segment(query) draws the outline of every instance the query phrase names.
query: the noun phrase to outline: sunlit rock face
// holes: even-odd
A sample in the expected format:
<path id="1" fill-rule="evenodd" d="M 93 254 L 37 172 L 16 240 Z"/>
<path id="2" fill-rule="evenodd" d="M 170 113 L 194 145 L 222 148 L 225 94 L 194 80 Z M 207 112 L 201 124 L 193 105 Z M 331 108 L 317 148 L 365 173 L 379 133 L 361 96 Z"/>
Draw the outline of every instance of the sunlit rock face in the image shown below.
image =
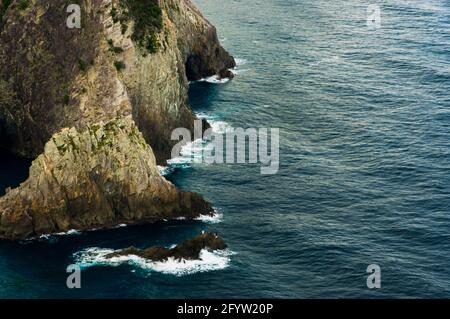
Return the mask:
<path id="1" fill-rule="evenodd" d="M 193 123 L 196 118 L 188 106 L 188 81 L 216 74 L 228 74 L 227 70 L 235 66 L 234 59 L 220 46 L 215 29 L 188 0 L 89 0 L 81 2 L 81 28 L 67 28 L 66 0 L 7 1 L 1 0 L 0 12 L 2 16 L 0 26 L 0 145 L 24 157 L 35 158 L 27 181 L 0 199 L 0 237 L 14 239 L 23 238 L 71 229 L 87 229 L 110 226 L 122 222 L 141 222 L 182 216 L 191 217 L 212 212 L 211 206 L 197 194 L 180 192 L 160 175 L 156 165 L 165 163 L 175 142 L 170 139 L 171 131 L 179 126 L 193 130 Z"/>

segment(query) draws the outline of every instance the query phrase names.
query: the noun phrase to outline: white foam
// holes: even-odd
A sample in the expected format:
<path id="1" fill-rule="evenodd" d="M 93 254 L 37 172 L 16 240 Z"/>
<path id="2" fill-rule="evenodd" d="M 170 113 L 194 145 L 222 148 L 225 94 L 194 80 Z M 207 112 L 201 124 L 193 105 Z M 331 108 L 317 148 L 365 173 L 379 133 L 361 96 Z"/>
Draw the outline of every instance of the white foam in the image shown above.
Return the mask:
<path id="1" fill-rule="evenodd" d="M 230 81 L 230 79 L 228 78 L 223 78 L 221 79 L 218 75 L 214 75 L 209 77 L 207 77 L 196 81 L 192 81 L 189 83 L 202 82 L 206 82 L 214 84 L 224 84 Z M 249 70 L 247 69 L 239 69 L 240 66 L 247 64 L 248 61 L 245 59 L 236 58 L 235 60 L 236 64 L 236 67 L 229 69 L 235 76 L 243 73 Z"/>
<path id="2" fill-rule="evenodd" d="M 218 118 L 201 112 L 196 114 L 199 119 L 203 119 L 207 120 L 210 125 L 212 129 L 213 133 L 223 134 L 228 132 L 233 131 L 233 127 L 228 123 L 224 121 L 216 119 Z"/>
<path id="3" fill-rule="evenodd" d="M 235 61 L 237 66 L 241 66 L 247 64 L 248 62 L 248 60 L 239 58 L 235 58 Z"/>
<path id="4" fill-rule="evenodd" d="M 114 229 L 127 227 L 128 225 L 124 223 L 122 224 L 117 225 L 113 227 L 112 228 Z"/>
<path id="5" fill-rule="evenodd" d="M 49 239 L 53 237 L 64 236 L 71 236 L 80 235 L 81 233 L 82 232 L 74 229 L 72 229 L 66 232 L 62 232 L 50 234 L 44 234 L 38 237 L 38 239 Z"/>
<path id="6" fill-rule="evenodd" d="M 224 121 L 222 121 L 210 120 L 209 122 L 214 133 L 223 134 L 233 131 L 233 127 L 228 123 Z"/>
<path id="7" fill-rule="evenodd" d="M 309 64 L 313 67 L 323 64 L 331 64 L 342 63 L 342 59 L 340 56 L 336 55 L 335 56 L 331 56 L 329 57 L 323 58 L 315 62 Z"/>
<path id="8" fill-rule="evenodd" d="M 73 254 L 75 261 L 82 269 L 95 266 L 109 266 L 116 267 L 125 264 L 135 266 L 147 271 L 153 271 L 178 276 L 182 276 L 197 273 L 225 269 L 230 264 L 230 257 L 233 253 L 229 250 L 215 251 L 209 251 L 205 249 L 201 251 L 199 260 L 187 260 L 183 259 L 179 260 L 172 258 L 162 262 L 155 262 L 133 255 L 122 256 L 110 258 L 106 258 L 107 255 L 116 252 L 116 250 L 104 248 L 92 247 Z"/>
<path id="9" fill-rule="evenodd" d="M 212 143 L 210 141 L 202 139 L 198 139 L 194 141 L 187 143 L 182 147 L 180 152 L 180 156 L 171 159 L 167 161 L 169 167 L 169 171 L 175 167 L 180 168 L 188 168 L 193 163 L 203 163 L 203 151 L 209 149 L 207 148 L 212 147 Z M 224 121 L 217 120 L 213 117 L 203 113 L 200 113 L 196 116 L 201 119 L 206 119 L 210 125 L 212 129 L 213 133 L 224 134 L 233 130 L 230 124 Z"/>
<path id="10" fill-rule="evenodd" d="M 201 215 L 193 220 L 199 221 L 203 221 L 201 222 L 212 224 L 216 224 L 222 222 L 223 216 L 222 212 L 221 214 L 217 209 L 214 209 L 214 214 L 212 215 Z M 185 217 L 178 217 L 174 220 L 183 221 L 187 220 L 187 218 Z"/>
<path id="11" fill-rule="evenodd" d="M 81 233 L 80 231 L 73 229 L 69 230 L 68 232 L 64 233 L 58 233 L 58 235 L 80 235 Z"/>
<path id="12" fill-rule="evenodd" d="M 228 78 L 221 78 L 217 75 L 215 75 L 205 78 L 199 80 L 198 82 L 206 82 L 214 84 L 224 84 L 230 81 L 230 79 Z"/>
<path id="13" fill-rule="evenodd" d="M 251 69 L 241 69 L 235 68 L 230 71 L 236 76 L 238 76 L 250 70 Z"/>
<path id="14" fill-rule="evenodd" d="M 173 168 L 169 166 L 157 166 L 157 167 L 159 171 L 160 175 L 165 176 L 169 175 L 173 172 Z"/>
<path id="15" fill-rule="evenodd" d="M 222 222 L 223 216 L 222 212 L 221 214 L 217 209 L 214 209 L 214 213 L 211 217 L 211 215 L 201 215 L 194 220 L 205 222 L 203 223 L 216 224 Z"/>
<path id="16" fill-rule="evenodd" d="M 238 76 L 246 72 L 250 70 L 248 69 L 241 69 L 240 67 L 248 63 L 249 62 L 245 59 L 241 59 L 237 58 L 235 59 L 236 65 L 236 67 L 229 70 L 236 76 Z"/>
<path id="17" fill-rule="evenodd" d="M 182 168 L 186 168 L 190 167 L 190 164 L 194 162 L 202 162 L 203 150 L 203 144 L 208 143 L 201 139 L 197 139 L 196 141 L 190 142 L 186 144 L 182 147 L 180 152 L 180 156 L 170 159 L 166 162 L 172 167 Z"/>

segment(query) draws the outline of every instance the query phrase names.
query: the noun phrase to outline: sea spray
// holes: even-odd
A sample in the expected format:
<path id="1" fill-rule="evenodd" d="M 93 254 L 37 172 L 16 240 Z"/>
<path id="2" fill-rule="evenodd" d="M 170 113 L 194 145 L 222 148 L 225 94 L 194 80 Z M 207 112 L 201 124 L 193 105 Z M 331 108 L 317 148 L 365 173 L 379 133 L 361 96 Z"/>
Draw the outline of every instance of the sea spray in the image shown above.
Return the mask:
<path id="1" fill-rule="evenodd" d="M 201 250 L 199 260 L 187 260 L 185 259 L 177 260 L 173 258 L 169 258 L 165 261 L 154 262 L 134 255 L 119 256 L 110 258 L 105 257 L 117 251 L 113 249 L 94 247 L 90 247 L 73 254 L 74 262 L 83 269 L 98 266 L 104 266 L 117 267 L 123 265 L 130 265 L 141 269 L 147 271 L 179 276 L 183 276 L 201 272 L 205 272 L 224 269 L 228 267 L 230 262 L 230 256 L 235 253 L 227 249 L 223 250 L 209 251 L 205 249 Z"/>

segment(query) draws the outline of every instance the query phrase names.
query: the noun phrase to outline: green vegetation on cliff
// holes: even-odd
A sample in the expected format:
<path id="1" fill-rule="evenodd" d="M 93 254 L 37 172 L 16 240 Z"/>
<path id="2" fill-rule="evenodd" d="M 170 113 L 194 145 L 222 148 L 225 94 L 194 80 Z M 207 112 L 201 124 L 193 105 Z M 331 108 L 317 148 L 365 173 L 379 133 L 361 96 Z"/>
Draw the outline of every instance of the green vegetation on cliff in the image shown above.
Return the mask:
<path id="1" fill-rule="evenodd" d="M 160 32 L 163 26 L 162 11 L 157 0 L 119 0 L 120 11 L 117 7 L 113 6 L 110 12 L 114 23 L 120 22 L 122 26 L 122 33 L 125 33 L 128 27 L 127 23 L 130 18 L 134 21 L 134 27 L 131 37 L 140 47 L 145 49 L 150 53 L 156 53 L 159 48 L 158 40 L 156 35 Z"/>
<path id="2" fill-rule="evenodd" d="M 18 5 L 19 10 L 25 10 L 29 7 L 30 3 L 29 5 L 29 0 L 21 0 Z"/>

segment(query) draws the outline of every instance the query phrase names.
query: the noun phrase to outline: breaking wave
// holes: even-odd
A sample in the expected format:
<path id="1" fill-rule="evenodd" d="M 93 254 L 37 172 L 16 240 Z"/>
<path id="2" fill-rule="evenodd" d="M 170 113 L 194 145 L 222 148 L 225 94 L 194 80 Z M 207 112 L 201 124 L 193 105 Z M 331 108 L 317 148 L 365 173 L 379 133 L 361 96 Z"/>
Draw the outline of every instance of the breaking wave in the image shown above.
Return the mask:
<path id="1" fill-rule="evenodd" d="M 206 82 L 214 84 L 224 84 L 230 81 L 230 79 L 228 78 L 223 78 L 221 79 L 218 75 L 214 75 L 195 81 L 191 81 L 191 83 L 200 82 Z M 249 62 L 245 59 L 236 58 L 235 60 L 236 64 L 236 67 L 229 69 L 235 76 L 243 73 L 244 72 L 248 71 L 248 69 L 241 69 L 240 67 L 248 63 L 246 62 Z"/>
<path id="2" fill-rule="evenodd" d="M 168 175 L 172 172 L 174 168 L 189 168 L 192 163 L 203 163 L 203 151 L 211 147 L 211 142 L 207 140 L 202 139 L 198 139 L 188 143 L 181 148 L 180 156 L 171 159 L 167 161 L 169 167 L 160 167 L 160 173 L 164 176 Z M 233 130 L 230 124 L 224 121 L 218 120 L 214 117 L 203 113 L 198 113 L 197 116 L 199 119 L 203 119 L 207 120 L 211 127 L 213 132 L 219 134 L 224 134 L 228 132 Z"/>
<path id="3" fill-rule="evenodd" d="M 70 230 L 66 232 L 62 232 L 50 234 L 45 234 L 33 239 L 29 239 L 32 240 L 36 239 L 43 240 L 50 240 L 53 238 L 55 238 L 65 236 L 74 236 L 79 235 L 83 232 L 73 229 Z"/>
<path id="4" fill-rule="evenodd" d="M 173 167 L 169 166 L 158 166 L 158 168 L 160 175 L 165 176 L 169 175 L 174 171 Z"/>
<path id="5" fill-rule="evenodd" d="M 214 215 L 210 216 L 211 215 L 201 215 L 194 220 L 205 222 L 203 223 L 216 224 L 222 222 L 223 214 L 219 212 L 215 211 Z"/>
<path id="6" fill-rule="evenodd" d="M 208 148 L 210 142 L 202 139 L 198 139 L 189 143 L 188 143 L 181 148 L 180 156 L 173 158 L 167 161 L 168 165 L 167 167 L 158 167 L 162 176 L 166 176 L 172 173 L 175 168 L 189 168 L 192 163 L 201 163 L 203 158 L 203 150 Z M 233 129 L 229 123 L 219 120 L 215 117 L 204 113 L 197 113 L 198 118 L 207 120 L 211 127 L 214 133 L 225 134 Z M 244 69 L 239 68 L 244 65 L 249 61 L 245 59 L 236 58 L 236 67 L 230 70 L 236 75 L 246 71 L 248 71 Z M 225 83 L 230 79 L 219 79 L 217 75 L 196 81 L 199 82 L 205 81 L 212 83 Z"/>
<path id="7" fill-rule="evenodd" d="M 106 266 L 115 267 L 123 265 L 129 265 L 140 268 L 145 271 L 156 272 L 178 276 L 183 276 L 201 272 L 205 272 L 219 270 L 227 268 L 230 262 L 230 256 L 234 254 L 230 250 L 216 251 L 211 252 L 205 249 L 201 251 L 199 260 L 187 260 L 183 259 L 179 260 L 170 257 L 167 261 L 155 262 L 133 255 L 122 256 L 106 259 L 107 255 L 115 252 L 116 250 L 106 248 L 92 247 L 75 253 L 73 255 L 76 264 L 83 269 L 98 266 Z"/>
<path id="8" fill-rule="evenodd" d="M 201 215 L 198 217 L 194 219 L 197 221 L 201 221 L 205 223 L 214 224 L 216 224 L 222 222 L 223 214 L 219 212 L 218 212 L 215 208 L 214 213 L 212 216 L 208 215 Z M 175 219 L 178 220 L 186 220 L 186 217 L 179 217 Z"/>
<path id="9" fill-rule="evenodd" d="M 228 78 L 221 78 L 217 75 L 214 75 L 212 76 L 198 80 L 197 82 L 206 82 L 214 84 L 224 84 L 230 81 L 230 79 Z"/>

